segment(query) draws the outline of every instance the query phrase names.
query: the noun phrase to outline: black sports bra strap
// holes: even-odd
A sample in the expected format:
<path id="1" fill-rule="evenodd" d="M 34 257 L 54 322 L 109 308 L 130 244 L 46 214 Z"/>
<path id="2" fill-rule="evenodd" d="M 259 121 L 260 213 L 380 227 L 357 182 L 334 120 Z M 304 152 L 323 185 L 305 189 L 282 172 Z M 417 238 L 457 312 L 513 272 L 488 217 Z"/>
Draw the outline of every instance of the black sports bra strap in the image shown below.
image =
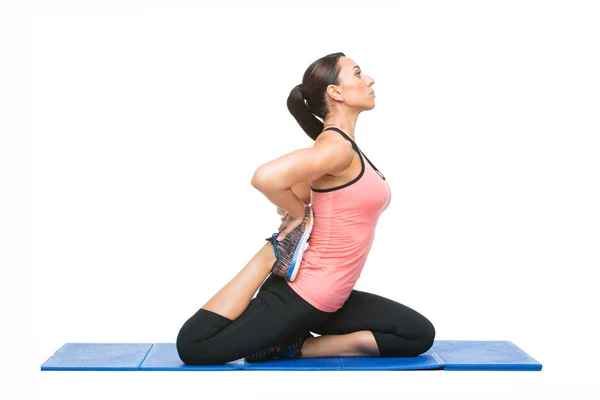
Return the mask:
<path id="1" fill-rule="evenodd" d="M 343 135 L 343 137 L 350 141 L 352 144 L 353 148 L 355 148 L 358 152 L 359 150 L 357 144 L 345 133 L 340 129 L 336 127 L 328 127 L 323 130 L 329 130 L 331 129 L 336 131 Z"/>
<path id="2" fill-rule="evenodd" d="M 364 154 L 361 149 L 361 152 L 365 158 L 366 158 L 369 163 L 378 174 L 385 180 L 385 176 L 374 166 L 365 154 Z"/>
<path id="3" fill-rule="evenodd" d="M 336 127 L 331 126 L 324 129 L 325 130 L 333 129 L 342 134 L 345 138 L 351 142 L 354 148 L 362 154 L 372 167 L 384 180 L 386 179 L 384 175 L 377 169 L 364 153 L 363 151 L 358 148 L 357 144 L 348 135 L 338 128 Z"/>

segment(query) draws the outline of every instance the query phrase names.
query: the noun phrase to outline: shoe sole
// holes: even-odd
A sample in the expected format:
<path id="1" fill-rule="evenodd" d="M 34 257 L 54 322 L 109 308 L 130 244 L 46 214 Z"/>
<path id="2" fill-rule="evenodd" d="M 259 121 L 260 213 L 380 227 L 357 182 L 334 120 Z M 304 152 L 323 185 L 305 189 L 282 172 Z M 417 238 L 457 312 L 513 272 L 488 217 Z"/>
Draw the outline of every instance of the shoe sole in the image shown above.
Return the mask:
<path id="1" fill-rule="evenodd" d="M 296 249 L 289 269 L 286 276 L 286 280 L 293 282 L 295 279 L 299 269 L 298 267 L 301 261 L 304 252 L 309 246 L 308 240 L 312 231 L 314 223 L 313 213 L 313 209 L 311 208 L 306 224 L 305 231 L 301 239 L 299 244 Z"/>

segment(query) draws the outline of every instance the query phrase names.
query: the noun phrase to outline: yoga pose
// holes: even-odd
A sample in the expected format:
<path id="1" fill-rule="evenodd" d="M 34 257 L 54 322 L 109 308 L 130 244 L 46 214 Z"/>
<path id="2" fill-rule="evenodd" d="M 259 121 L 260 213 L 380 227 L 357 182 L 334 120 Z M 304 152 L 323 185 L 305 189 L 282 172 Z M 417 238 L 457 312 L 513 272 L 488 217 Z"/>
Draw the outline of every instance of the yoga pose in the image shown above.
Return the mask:
<path id="1" fill-rule="evenodd" d="M 277 206 L 283 222 L 240 272 L 183 324 L 177 336 L 176 347 L 182 363 L 193 365 L 222 364 L 243 358 L 249 362 L 287 358 L 342 357 L 412 357 L 426 352 L 434 344 L 435 330 L 431 322 L 415 310 L 387 298 L 354 289 L 371 248 L 378 219 L 391 202 L 391 190 L 385 178 L 360 150 L 355 141 L 355 124 L 360 112 L 374 109 L 373 79 L 363 73 L 353 60 L 338 52 L 321 58 L 311 64 L 304 74 L 301 84 L 293 88 L 287 100 L 288 109 L 305 132 L 315 141 L 312 147 L 296 150 L 258 167 L 252 178 L 252 185 Z"/>

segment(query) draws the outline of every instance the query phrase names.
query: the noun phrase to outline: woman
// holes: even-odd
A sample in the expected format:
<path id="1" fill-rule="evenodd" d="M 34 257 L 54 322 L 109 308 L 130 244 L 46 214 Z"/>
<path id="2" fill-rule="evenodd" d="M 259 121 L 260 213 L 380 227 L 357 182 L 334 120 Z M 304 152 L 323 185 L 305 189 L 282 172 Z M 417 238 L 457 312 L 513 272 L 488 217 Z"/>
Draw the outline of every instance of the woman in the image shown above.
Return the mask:
<path id="1" fill-rule="evenodd" d="M 278 207 L 278 211 L 286 210 L 279 229 L 236 276 L 181 326 L 176 343 L 179 356 L 184 363 L 192 365 L 220 364 L 244 358 L 249 362 L 273 359 L 349 356 L 382 357 L 410 357 L 425 353 L 433 344 L 436 330 L 428 319 L 406 306 L 382 297 L 353 289 L 370 250 L 378 218 L 391 202 L 391 191 L 385 178 L 360 150 L 354 140 L 354 129 L 359 112 L 374 108 L 373 78 L 361 73 L 360 67 L 342 53 L 334 53 L 317 60 L 308 67 L 301 83 L 291 91 L 287 101 L 288 108 L 301 127 L 315 142 L 312 147 L 294 151 L 258 167 L 251 184 Z"/>

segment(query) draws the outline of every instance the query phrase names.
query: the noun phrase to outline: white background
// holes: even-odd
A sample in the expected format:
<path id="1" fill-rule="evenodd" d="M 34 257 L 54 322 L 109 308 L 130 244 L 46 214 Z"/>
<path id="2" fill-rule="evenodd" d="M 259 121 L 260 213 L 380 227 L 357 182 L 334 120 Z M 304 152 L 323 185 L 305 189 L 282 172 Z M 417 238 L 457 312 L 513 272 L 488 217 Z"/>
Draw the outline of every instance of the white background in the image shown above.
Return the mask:
<path id="1" fill-rule="evenodd" d="M 599 7 L 590 1 L 398 2 L 385 6 L 379 1 L 304 2 L 296 7 L 258 0 L 213 6 L 182 2 L 60 2 L 3 6 L 1 26 L 3 70 L 1 155 L 3 348 L 2 390 L 16 389 L 11 398 L 32 394 L 42 399 L 223 398 L 405 398 L 529 398 L 553 395 L 591 399 L 600 393 L 597 381 L 597 280 L 591 276 L 600 265 L 600 77 Z M 376 108 L 359 116 L 355 133 L 357 144 L 385 175 L 392 189 L 392 203 L 381 217 L 370 256 L 356 288 L 380 294 L 416 309 L 434 322 L 438 340 L 510 340 L 544 365 L 542 372 L 192 372 L 40 372 L 40 366 L 65 342 L 174 342 L 181 324 L 242 268 L 280 223 L 275 206 L 249 184 L 258 165 L 312 143 L 287 110 L 286 99 L 312 61 L 339 50 L 355 61 L 375 80 Z"/>

